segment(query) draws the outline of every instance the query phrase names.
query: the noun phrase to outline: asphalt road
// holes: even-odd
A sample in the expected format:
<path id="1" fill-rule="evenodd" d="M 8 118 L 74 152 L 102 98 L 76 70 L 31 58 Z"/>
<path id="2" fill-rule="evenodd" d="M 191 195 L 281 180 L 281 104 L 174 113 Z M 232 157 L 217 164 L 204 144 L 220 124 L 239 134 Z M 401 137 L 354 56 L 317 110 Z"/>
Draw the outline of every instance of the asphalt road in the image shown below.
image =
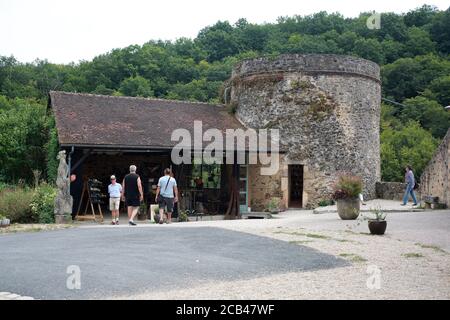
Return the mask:
<path id="1" fill-rule="evenodd" d="M 0 236 L 0 291 L 6 291 L 41 299 L 86 299 L 105 298 L 123 294 L 135 294 L 145 290 L 188 287 L 201 281 L 207 281 L 251 278 L 268 274 L 339 267 L 349 265 L 346 261 L 310 248 L 255 235 L 211 227 L 196 227 L 157 226 L 148 228 L 132 227 L 122 228 L 97 228 L 73 229 L 36 233 L 11 234 Z M 78 266 L 81 271 L 81 289 L 68 289 L 66 283 L 69 276 L 66 269 L 72 265 Z"/>

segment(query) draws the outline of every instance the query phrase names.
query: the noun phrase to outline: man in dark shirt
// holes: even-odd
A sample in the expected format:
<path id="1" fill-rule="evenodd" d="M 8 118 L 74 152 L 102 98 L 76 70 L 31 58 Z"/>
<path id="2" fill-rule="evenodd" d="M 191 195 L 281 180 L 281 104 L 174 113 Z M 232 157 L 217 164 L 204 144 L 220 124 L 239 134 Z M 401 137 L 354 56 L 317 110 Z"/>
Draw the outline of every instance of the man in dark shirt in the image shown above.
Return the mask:
<path id="1" fill-rule="evenodd" d="M 140 177 L 136 173 L 137 169 L 135 165 L 131 165 L 129 174 L 125 176 L 122 185 L 123 190 L 122 199 L 127 207 L 129 222 L 130 225 L 135 226 L 134 219 L 138 212 L 140 204 L 143 200 L 143 190 L 141 181 Z"/>

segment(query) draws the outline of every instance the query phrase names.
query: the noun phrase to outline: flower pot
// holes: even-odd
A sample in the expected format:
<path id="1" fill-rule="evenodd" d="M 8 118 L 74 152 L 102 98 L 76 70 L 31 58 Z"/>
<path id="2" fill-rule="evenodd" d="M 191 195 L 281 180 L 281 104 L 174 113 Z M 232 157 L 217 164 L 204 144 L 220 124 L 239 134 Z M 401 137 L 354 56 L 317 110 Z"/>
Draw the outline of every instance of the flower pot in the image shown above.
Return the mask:
<path id="1" fill-rule="evenodd" d="M 139 221 L 143 221 L 147 219 L 147 214 L 143 212 L 140 212 L 138 215 L 138 219 Z"/>
<path id="2" fill-rule="evenodd" d="M 352 220 L 356 219 L 359 215 L 360 211 L 360 202 L 359 198 L 350 198 L 346 199 L 341 199 L 337 200 L 337 209 L 339 217 L 344 220 Z"/>
<path id="3" fill-rule="evenodd" d="M 372 220 L 368 221 L 368 226 L 371 234 L 379 235 L 383 235 L 384 234 L 387 227 L 387 222 L 384 220 Z"/>

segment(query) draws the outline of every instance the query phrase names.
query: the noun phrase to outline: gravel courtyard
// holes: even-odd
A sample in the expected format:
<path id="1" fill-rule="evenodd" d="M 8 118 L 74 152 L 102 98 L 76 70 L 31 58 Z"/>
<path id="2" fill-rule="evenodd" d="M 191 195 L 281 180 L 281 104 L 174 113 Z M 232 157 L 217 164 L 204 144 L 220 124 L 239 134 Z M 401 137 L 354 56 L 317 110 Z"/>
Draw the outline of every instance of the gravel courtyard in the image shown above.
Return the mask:
<path id="1" fill-rule="evenodd" d="M 450 210 L 423 212 L 398 212 L 389 214 L 387 233 L 383 236 L 372 236 L 368 233 L 367 222 L 345 221 L 339 219 L 336 213 L 313 214 L 309 211 L 290 211 L 277 215 L 274 219 L 175 223 L 171 225 L 141 225 L 137 227 L 98 225 L 90 225 L 64 230 L 0 235 L 0 246 L 5 253 L 0 258 L 0 290 L 41 299 L 269 299 L 450 299 Z M 80 265 L 82 272 L 82 290 L 68 290 L 65 286 L 67 275 L 65 269 L 68 264 Z"/>
<path id="2" fill-rule="evenodd" d="M 398 212 L 388 214 L 388 229 L 384 236 L 373 236 L 368 233 L 367 222 L 344 221 L 339 219 L 336 213 L 330 213 L 315 215 L 308 211 L 289 211 L 280 215 L 275 219 L 265 220 L 217 221 L 195 223 L 195 226 L 207 225 L 239 231 L 285 241 L 295 245 L 307 247 L 348 260 L 349 265 L 329 269 L 295 272 L 280 272 L 275 274 L 243 280 L 204 282 L 189 288 L 173 290 L 152 290 L 143 294 L 122 296 L 113 298 L 138 299 L 310 299 L 450 299 L 450 210 L 424 212 Z M 367 287 L 368 278 L 374 274 L 374 267 L 380 271 L 380 289 Z M 192 227 L 193 223 L 185 226 Z"/>

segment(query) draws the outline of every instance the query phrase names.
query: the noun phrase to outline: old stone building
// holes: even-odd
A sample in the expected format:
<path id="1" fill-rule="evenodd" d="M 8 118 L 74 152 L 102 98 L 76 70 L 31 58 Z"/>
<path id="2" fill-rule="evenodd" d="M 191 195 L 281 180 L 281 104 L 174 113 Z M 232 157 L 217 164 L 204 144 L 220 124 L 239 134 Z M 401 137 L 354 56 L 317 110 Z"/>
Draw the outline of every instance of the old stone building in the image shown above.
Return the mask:
<path id="1" fill-rule="evenodd" d="M 201 120 L 205 128 L 217 128 L 223 133 L 226 129 L 267 128 L 280 130 L 280 170 L 273 175 L 267 176 L 261 175 L 260 164 L 239 165 L 239 200 L 241 211 L 262 211 L 273 196 L 281 199 L 281 207 L 313 207 L 321 200 L 330 198 L 335 181 L 340 174 L 349 173 L 363 177 L 365 197 L 375 197 L 375 185 L 380 179 L 379 121 L 381 92 L 379 66 L 367 60 L 348 56 L 317 54 L 302 55 L 282 55 L 276 58 L 260 58 L 241 61 L 234 69 L 231 78 L 225 84 L 223 105 L 152 99 L 55 92 L 51 92 L 49 103 L 54 110 L 60 146 L 71 154 L 71 171 L 84 179 L 91 177 L 107 181 L 109 174 L 123 175 L 131 161 L 142 169 L 148 180 L 149 195 L 164 167 L 171 165 L 170 153 L 175 144 L 171 139 L 172 130 L 183 128 L 191 132 L 194 120 Z M 174 166 L 177 177 L 194 208 L 200 200 L 212 211 L 221 214 L 226 207 L 229 179 L 225 165 L 217 167 L 197 163 L 189 166 Z M 76 203 L 81 187 L 79 179 L 73 183 L 72 191 Z"/>
<path id="2" fill-rule="evenodd" d="M 439 197 L 438 201 L 448 207 L 450 207 L 450 129 L 449 129 L 437 150 L 422 174 L 420 180 L 420 192 L 422 196 Z"/>
<path id="3" fill-rule="evenodd" d="M 249 179 L 253 186 L 253 207 L 258 203 L 263 203 L 269 194 L 283 193 L 284 205 L 310 207 L 316 205 L 320 200 L 329 198 L 338 174 L 350 173 L 361 176 L 364 182 L 364 195 L 369 198 L 375 197 L 375 183 L 380 180 L 380 164 L 379 131 L 381 91 L 379 66 L 373 62 L 349 56 L 308 54 L 310 55 L 282 55 L 275 59 L 261 58 L 242 61 L 234 69 L 226 91 L 226 102 L 236 108 L 236 116 L 245 126 L 253 128 L 279 128 L 281 137 L 281 148 L 286 151 L 283 160 L 282 170 L 277 177 L 266 178 L 264 182 L 254 176 Z"/>

